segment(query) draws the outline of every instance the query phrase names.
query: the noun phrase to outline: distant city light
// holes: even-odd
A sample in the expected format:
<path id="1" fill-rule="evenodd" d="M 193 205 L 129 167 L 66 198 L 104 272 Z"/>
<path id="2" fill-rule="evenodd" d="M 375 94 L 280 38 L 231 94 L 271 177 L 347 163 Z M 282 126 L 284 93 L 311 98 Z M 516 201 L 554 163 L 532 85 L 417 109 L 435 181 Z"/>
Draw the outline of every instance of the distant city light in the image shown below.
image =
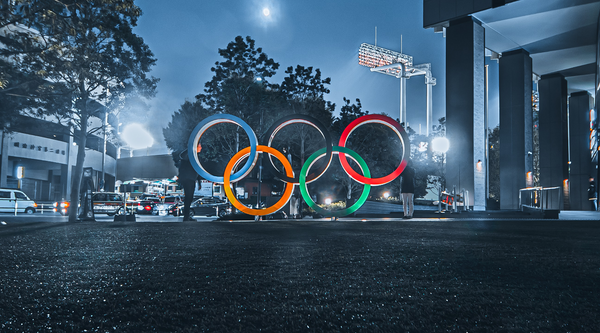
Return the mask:
<path id="1" fill-rule="evenodd" d="M 149 147 L 153 145 L 154 140 L 150 134 L 139 124 L 134 123 L 126 126 L 123 130 L 121 136 L 130 147 L 134 149 L 141 149 Z"/>
<path id="2" fill-rule="evenodd" d="M 262 12 L 264 16 L 268 16 L 270 15 L 270 11 L 269 8 L 263 8 L 263 11 Z"/>

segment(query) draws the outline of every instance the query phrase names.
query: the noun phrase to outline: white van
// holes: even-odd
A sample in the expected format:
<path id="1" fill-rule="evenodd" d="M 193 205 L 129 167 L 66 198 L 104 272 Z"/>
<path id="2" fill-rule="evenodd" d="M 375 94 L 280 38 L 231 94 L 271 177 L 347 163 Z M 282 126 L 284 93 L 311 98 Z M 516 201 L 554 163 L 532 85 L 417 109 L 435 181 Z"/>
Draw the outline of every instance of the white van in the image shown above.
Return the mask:
<path id="1" fill-rule="evenodd" d="M 0 212 L 7 213 L 14 213 L 16 208 L 18 213 L 23 213 L 32 214 L 36 212 L 37 204 L 29 198 L 26 194 L 19 190 L 13 189 L 0 189 Z"/>

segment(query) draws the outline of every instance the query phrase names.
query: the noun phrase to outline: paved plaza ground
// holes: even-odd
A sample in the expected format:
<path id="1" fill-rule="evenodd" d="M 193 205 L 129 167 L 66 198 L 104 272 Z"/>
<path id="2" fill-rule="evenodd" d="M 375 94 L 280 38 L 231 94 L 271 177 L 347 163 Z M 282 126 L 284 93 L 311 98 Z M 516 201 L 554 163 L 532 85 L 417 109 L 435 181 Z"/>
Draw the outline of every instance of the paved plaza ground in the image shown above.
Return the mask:
<path id="1" fill-rule="evenodd" d="M 594 221 L 542 220 L 381 219 L 318 220 L 158 223 L 132 222 L 37 222 L 0 217 L 0 332 L 598 332 L 600 318 L 600 222 Z"/>

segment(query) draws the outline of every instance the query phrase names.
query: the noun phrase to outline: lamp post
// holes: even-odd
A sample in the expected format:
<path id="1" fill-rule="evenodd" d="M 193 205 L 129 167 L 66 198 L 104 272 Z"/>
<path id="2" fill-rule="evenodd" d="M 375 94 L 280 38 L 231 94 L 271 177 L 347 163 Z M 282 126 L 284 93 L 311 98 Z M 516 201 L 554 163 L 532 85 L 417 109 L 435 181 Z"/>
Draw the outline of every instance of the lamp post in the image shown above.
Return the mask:
<path id="1" fill-rule="evenodd" d="M 103 140 L 102 161 L 102 177 L 100 182 L 99 189 L 101 191 L 105 191 L 105 177 L 106 173 L 105 166 L 106 162 L 107 142 L 107 135 L 108 115 L 108 111 L 105 107 L 104 111 L 103 130 Z"/>
<path id="2" fill-rule="evenodd" d="M 445 154 L 449 148 L 449 142 L 447 138 L 443 137 L 435 137 L 431 142 L 433 151 L 442 154 L 440 161 L 440 188 L 438 194 L 438 213 L 442 212 L 441 206 L 442 194 L 442 177 L 444 173 L 443 170 L 443 164 L 445 160 Z"/>
<path id="3" fill-rule="evenodd" d="M 261 209 L 261 186 L 262 180 L 263 160 L 263 156 L 261 153 L 258 159 L 259 167 L 257 178 L 257 209 Z M 259 130 L 260 136 L 262 136 L 263 114 L 262 104 L 258 106 L 260 107 Z M 262 77 L 259 76 L 254 78 L 254 82 L 258 84 L 262 84 Z M 258 221 L 262 220 L 262 216 L 257 216 L 254 218 Z"/>

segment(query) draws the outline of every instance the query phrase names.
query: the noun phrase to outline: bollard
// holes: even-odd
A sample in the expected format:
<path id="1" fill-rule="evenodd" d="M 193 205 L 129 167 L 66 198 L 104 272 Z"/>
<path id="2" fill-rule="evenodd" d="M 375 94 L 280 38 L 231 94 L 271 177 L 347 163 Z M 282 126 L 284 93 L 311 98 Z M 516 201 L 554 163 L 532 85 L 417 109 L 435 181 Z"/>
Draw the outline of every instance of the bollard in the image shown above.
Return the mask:
<path id="1" fill-rule="evenodd" d="M 456 188 L 456 185 L 453 185 L 452 196 L 453 200 L 452 205 L 452 212 L 455 213 L 457 212 Z"/>

